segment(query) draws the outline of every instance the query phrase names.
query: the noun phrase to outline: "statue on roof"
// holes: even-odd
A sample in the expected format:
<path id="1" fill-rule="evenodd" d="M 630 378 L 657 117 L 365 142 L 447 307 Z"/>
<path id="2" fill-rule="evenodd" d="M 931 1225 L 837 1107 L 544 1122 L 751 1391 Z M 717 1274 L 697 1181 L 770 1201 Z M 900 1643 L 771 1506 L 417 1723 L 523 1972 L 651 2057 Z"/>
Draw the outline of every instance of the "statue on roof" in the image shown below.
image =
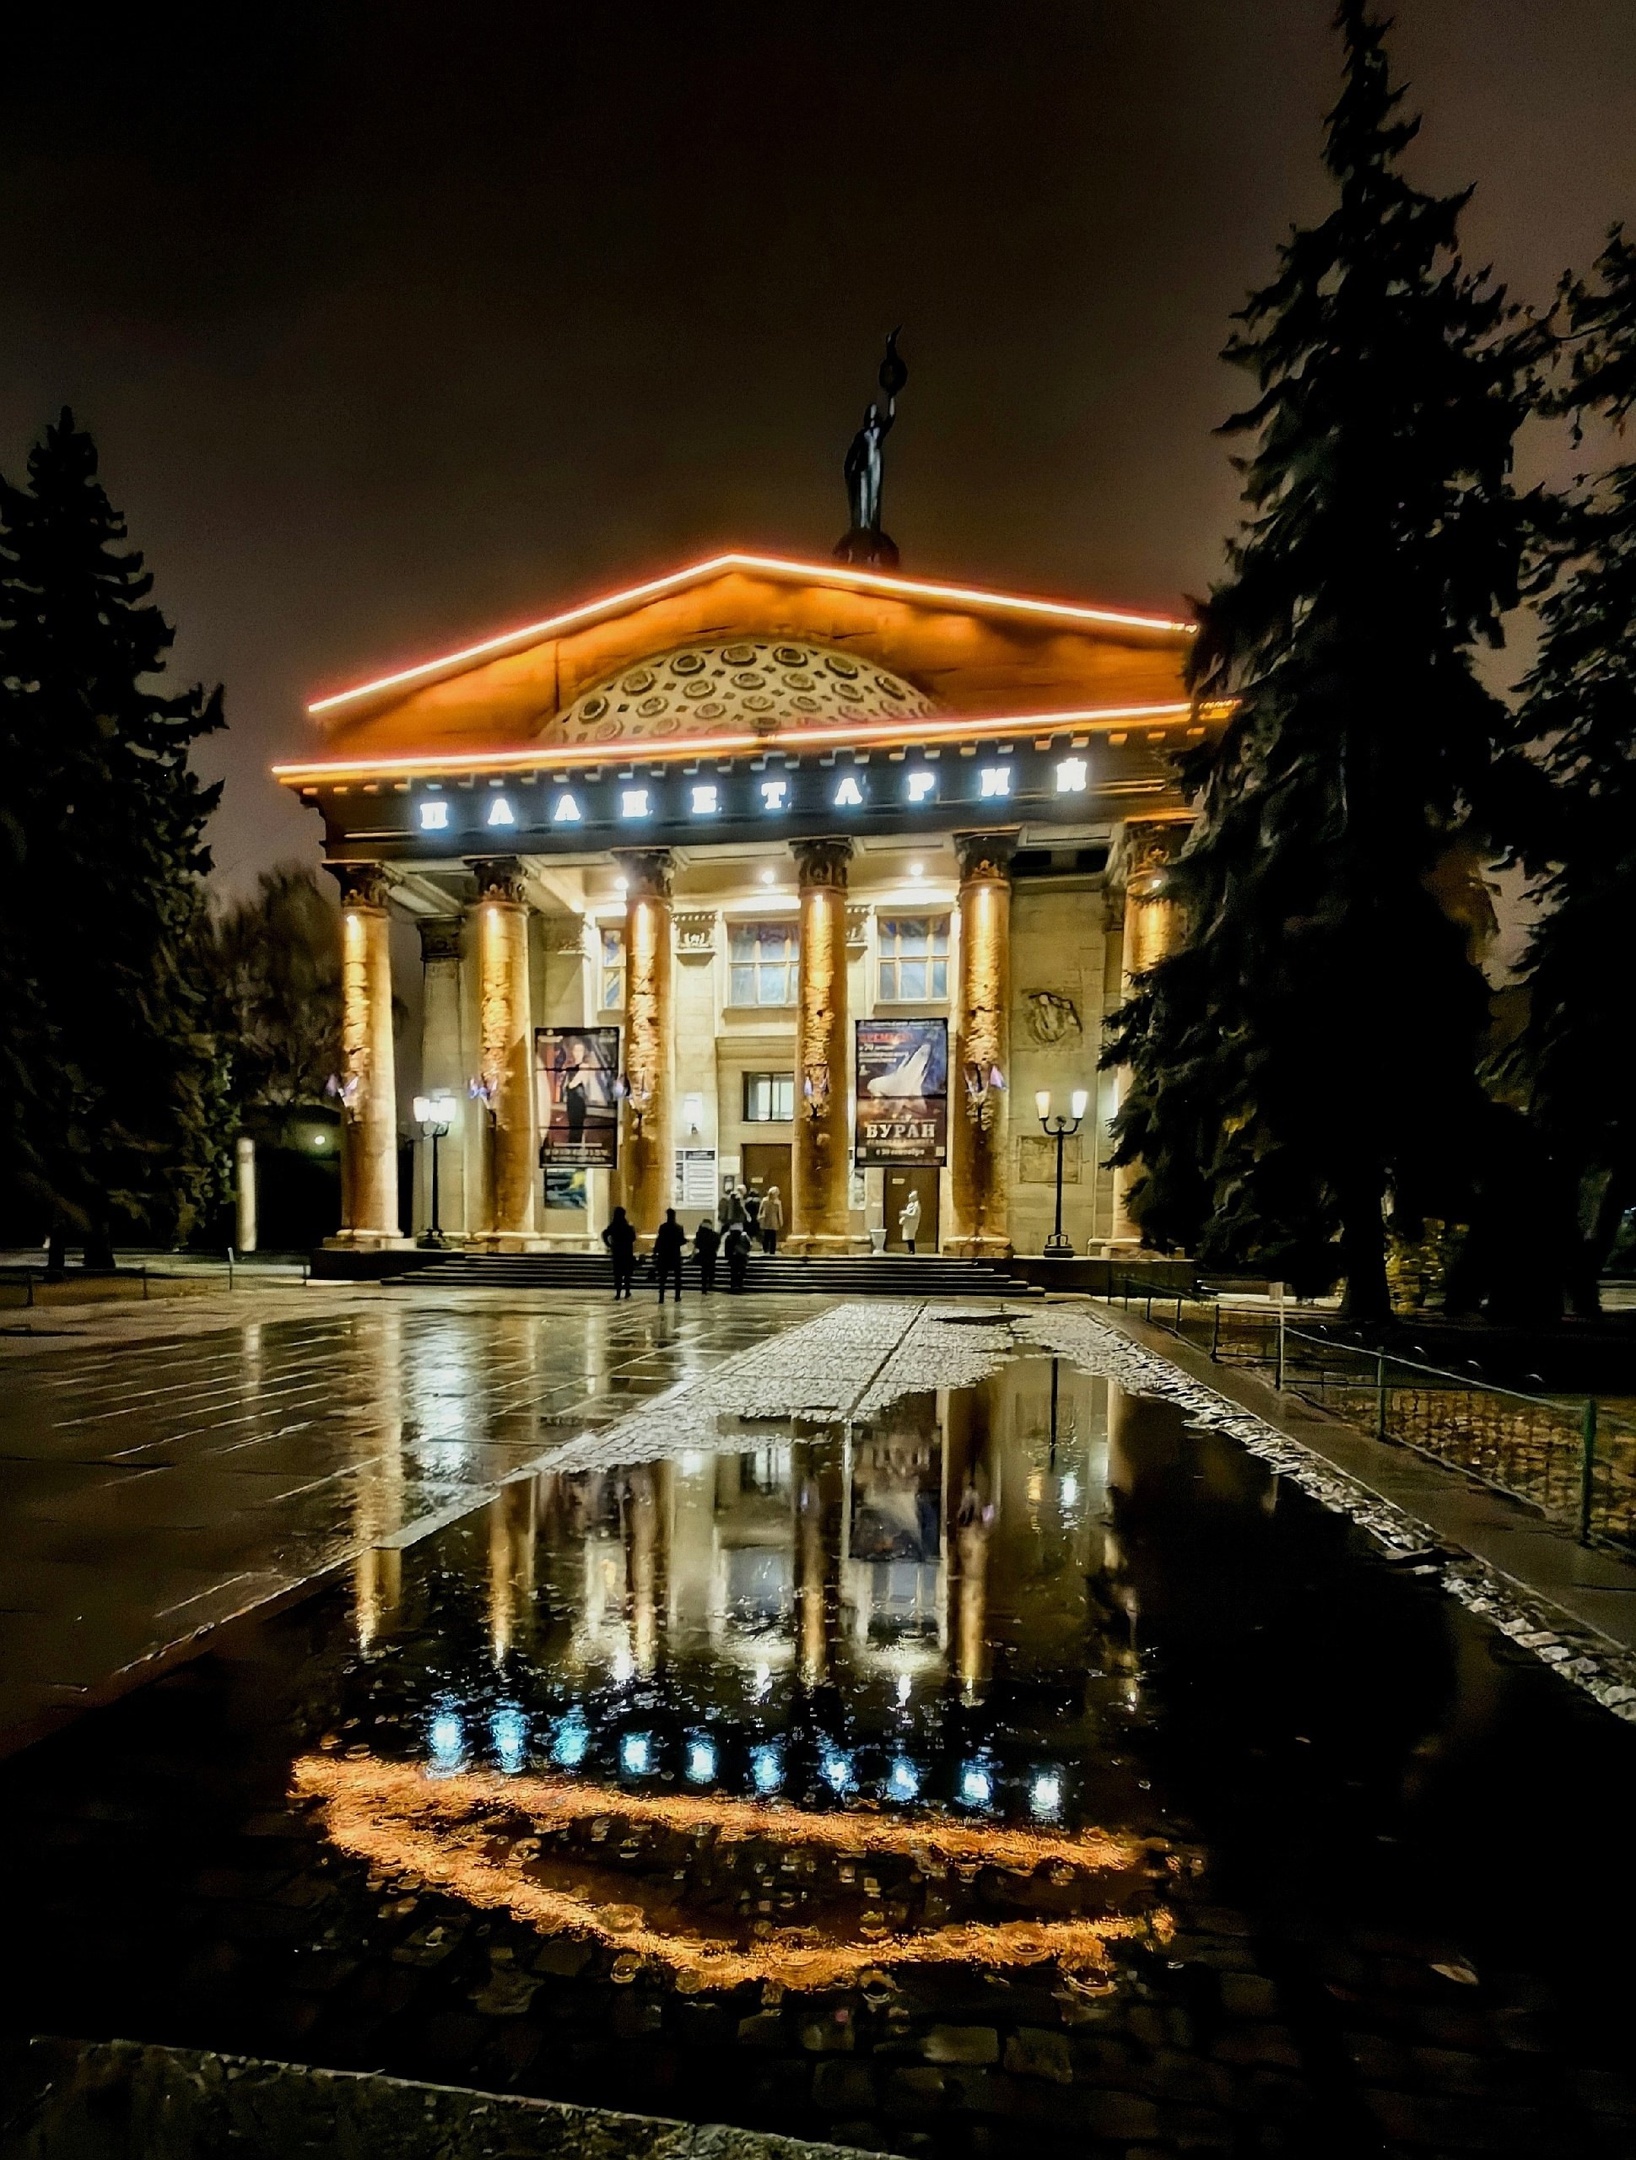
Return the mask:
<path id="1" fill-rule="evenodd" d="M 881 527 L 881 509 L 884 438 L 894 424 L 896 399 L 907 381 L 908 369 L 897 351 L 898 328 L 888 336 L 878 379 L 885 406 L 872 401 L 843 461 L 851 521 L 847 534 L 835 545 L 834 554 L 841 561 L 891 568 L 898 565 L 898 548 Z"/>

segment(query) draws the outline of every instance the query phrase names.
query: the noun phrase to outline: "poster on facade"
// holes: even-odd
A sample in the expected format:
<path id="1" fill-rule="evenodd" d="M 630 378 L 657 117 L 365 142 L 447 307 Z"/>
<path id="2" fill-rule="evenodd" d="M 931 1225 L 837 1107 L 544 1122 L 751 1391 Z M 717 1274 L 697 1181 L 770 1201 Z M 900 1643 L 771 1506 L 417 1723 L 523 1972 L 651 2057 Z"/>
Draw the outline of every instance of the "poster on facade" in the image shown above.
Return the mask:
<path id="1" fill-rule="evenodd" d="M 860 1165 L 939 1165 L 945 1160 L 947 1140 L 947 1022 L 940 1019 L 871 1019 L 856 1021 L 856 1100 L 855 1161 Z"/>
<path id="2" fill-rule="evenodd" d="M 713 1212 L 717 1204 L 717 1155 L 713 1148 L 680 1148 L 675 1151 L 675 1174 L 673 1186 L 673 1205 L 690 1210 L 697 1209 Z"/>
<path id="3" fill-rule="evenodd" d="M 616 1087 L 619 1070 L 620 1029 L 611 1027 L 546 1027 L 535 1029 L 539 1121 L 542 1138 L 540 1161 L 548 1169 L 612 1168 L 617 1164 L 618 1106 Z"/>

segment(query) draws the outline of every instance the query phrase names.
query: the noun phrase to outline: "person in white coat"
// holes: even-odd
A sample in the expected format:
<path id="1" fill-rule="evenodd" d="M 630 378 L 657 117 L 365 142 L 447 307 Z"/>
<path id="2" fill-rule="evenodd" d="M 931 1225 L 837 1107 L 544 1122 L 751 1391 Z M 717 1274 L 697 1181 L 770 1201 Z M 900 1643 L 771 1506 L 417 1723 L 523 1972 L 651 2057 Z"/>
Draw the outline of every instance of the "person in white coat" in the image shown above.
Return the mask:
<path id="1" fill-rule="evenodd" d="M 779 1235 L 785 1223 L 780 1193 L 776 1185 L 770 1185 L 762 1199 L 759 1215 L 759 1226 L 763 1251 L 770 1256 L 776 1254 Z"/>
<path id="2" fill-rule="evenodd" d="M 921 1202 L 918 1192 L 912 1192 L 900 1213 L 899 1220 L 900 1231 L 907 1251 L 914 1255 L 921 1214 Z"/>

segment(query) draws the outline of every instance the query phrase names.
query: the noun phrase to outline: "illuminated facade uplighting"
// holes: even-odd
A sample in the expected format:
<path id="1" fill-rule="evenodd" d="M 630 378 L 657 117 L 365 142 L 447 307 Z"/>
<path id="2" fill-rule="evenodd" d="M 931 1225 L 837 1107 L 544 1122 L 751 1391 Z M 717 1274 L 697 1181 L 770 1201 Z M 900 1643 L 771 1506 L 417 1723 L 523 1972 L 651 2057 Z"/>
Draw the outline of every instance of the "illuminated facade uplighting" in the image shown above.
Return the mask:
<path id="1" fill-rule="evenodd" d="M 507 1774 L 517 1774 L 525 1767 L 527 1744 L 527 1719 L 516 1707 L 504 1706 L 491 1713 L 489 1724 L 490 1735 L 500 1769 Z"/>

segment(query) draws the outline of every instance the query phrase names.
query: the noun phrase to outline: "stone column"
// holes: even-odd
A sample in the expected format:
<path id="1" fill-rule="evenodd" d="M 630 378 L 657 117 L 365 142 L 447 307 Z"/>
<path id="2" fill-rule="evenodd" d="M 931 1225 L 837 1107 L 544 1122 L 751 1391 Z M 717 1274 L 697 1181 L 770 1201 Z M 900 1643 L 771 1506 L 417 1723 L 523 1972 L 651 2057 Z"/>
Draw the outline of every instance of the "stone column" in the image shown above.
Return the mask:
<path id="1" fill-rule="evenodd" d="M 422 1052 L 422 1091 L 430 1096 L 445 1091 L 457 1105 L 449 1135 L 439 1145 L 439 1211 L 443 1232 L 460 1237 L 467 1229 L 464 1129 L 475 1110 L 468 1096 L 470 1072 L 462 1045 L 461 968 L 465 925 L 460 919 L 422 918 L 417 921 L 423 965 Z M 416 1229 L 429 1228 L 431 1220 L 431 1142 L 422 1142 Z"/>
<path id="2" fill-rule="evenodd" d="M 478 891 L 474 910 L 479 998 L 479 1076 L 484 1088 L 489 1125 L 487 1226 L 474 1241 L 500 1252 L 527 1250 L 537 1242 L 535 1218 L 538 1146 L 534 1093 L 534 1051 L 530 1010 L 529 915 L 520 866 L 514 857 L 472 860 Z"/>
<path id="3" fill-rule="evenodd" d="M 948 1082 L 953 1230 L 947 1248 L 967 1259 L 1004 1259 L 1010 1255 L 1008 1189 L 1010 953 L 1010 862 L 1018 835 L 1015 830 L 954 834 L 961 875 L 959 891 L 960 935 L 956 1030 Z"/>
<path id="4" fill-rule="evenodd" d="M 672 1079 L 673 1031 L 672 1004 L 673 944 L 671 899 L 672 859 L 669 850 L 615 850 L 615 859 L 626 881 L 626 1006 L 624 1074 L 627 1090 L 621 1113 L 619 1196 L 639 1234 L 650 1238 L 670 1205 L 674 1179 Z"/>
<path id="5" fill-rule="evenodd" d="M 398 1129 L 392 1019 L 387 875 L 380 863 L 330 865 L 341 887 L 342 997 L 341 1039 L 342 1161 L 342 1222 L 334 1244 L 373 1249 L 399 1245 L 397 1158 Z"/>
<path id="6" fill-rule="evenodd" d="M 847 1008 L 847 883 L 853 842 L 845 835 L 792 842 L 799 884 L 800 932 L 791 1213 L 787 1246 L 794 1254 L 846 1254 L 854 1249 L 850 1223 L 849 1087 L 852 1061 Z"/>
<path id="7" fill-rule="evenodd" d="M 1184 820 L 1126 821 L 1116 838 L 1110 868 L 1110 880 L 1123 897 L 1120 1002 L 1129 997 L 1136 977 L 1152 968 L 1173 950 L 1181 930 L 1180 910 L 1169 889 L 1169 865 L 1185 839 L 1190 825 Z M 1129 1191 L 1142 1174 L 1139 1164 L 1129 1164 L 1115 1171 L 1112 1241 L 1129 1246 L 1140 1243 L 1140 1230 L 1129 1210 Z M 1129 1073 L 1121 1068 L 1116 1075 L 1115 1112 L 1129 1086 Z"/>

